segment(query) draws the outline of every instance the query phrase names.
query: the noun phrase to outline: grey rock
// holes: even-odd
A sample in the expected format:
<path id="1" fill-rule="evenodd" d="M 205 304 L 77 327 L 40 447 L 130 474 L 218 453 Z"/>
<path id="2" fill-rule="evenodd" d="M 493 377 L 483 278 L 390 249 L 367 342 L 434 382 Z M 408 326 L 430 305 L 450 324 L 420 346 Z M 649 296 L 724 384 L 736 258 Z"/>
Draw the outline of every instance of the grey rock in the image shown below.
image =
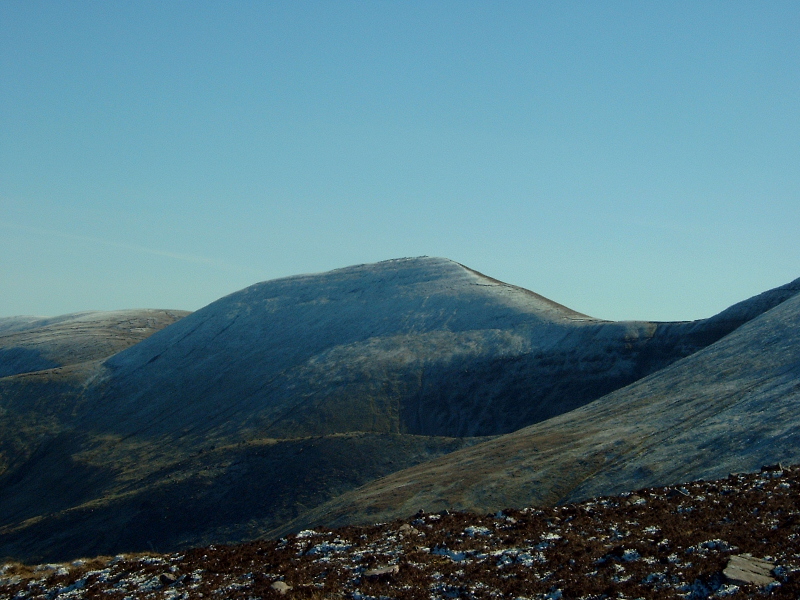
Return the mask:
<path id="1" fill-rule="evenodd" d="M 419 531 L 411 525 L 406 523 L 399 527 L 398 531 L 401 535 L 405 536 L 412 535 L 419 535 Z"/>
<path id="2" fill-rule="evenodd" d="M 760 586 L 768 585 L 776 581 L 771 575 L 773 569 L 775 564 L 766 560 L 755 558 L 747 554 L 730 556 L 728 563 L 723 572 L 726 578 L 733 583 L 738 585 L 747 584 L 754 584 Z"/>
<path id="3" fill-rule="evenodd" d="M 376 578 L 387 577 L 399 573 L 399 565 L 396 564 L 383 567 L 369 569 L 364 572 L 364 576 L 368 578 Z"/>

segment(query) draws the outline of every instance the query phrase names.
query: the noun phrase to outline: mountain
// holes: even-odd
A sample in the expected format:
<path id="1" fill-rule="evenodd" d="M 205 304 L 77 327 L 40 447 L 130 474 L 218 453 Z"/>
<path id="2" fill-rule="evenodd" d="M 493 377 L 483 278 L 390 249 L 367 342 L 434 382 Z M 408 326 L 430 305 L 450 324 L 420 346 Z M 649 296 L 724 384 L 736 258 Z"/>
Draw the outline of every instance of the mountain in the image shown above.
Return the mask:
<path id="1" fill-rule="evenodd" d="M 199 544 L 247 540 L 318 518 L 340 518 L 334 503 L 345 505 L 355 489 L 407 468 L 441 465 L 470 469 L 469 463 L 446 462 L 447 456 L 463 457 L 530 425 L 543 431 L 595 400 L 707 348 L 788 301 L 797 291 L 797 285 L 782 286 L 701 321 L 676 323 L 611 322 L 590 318 L 524 289 L 502 283 L 449 260 L 425 257 L 390 261 L 259 283 L 221 299 L 105 359 L 0 379 L 0 448 L 5 448 L 0 470 L 0 555 L 47 560 L 154 548 L 165 550 Z"/>
<path id="2" fill-rule="evenodd" d="M 794 295 L 708 347 L 660 371 L 574 411 L 392 475 L 344 495 L 277 529 L 274 533 L 322 523 L 327 525 L 392 519 L 422 509 L 430 511 L 445 509 L 491 511 L 510 506 L 553 505 L 644 487 L 723 477 L 729 473 L 757 470 L 761 465 L 800 461 L 800 279 L 780 289 Z M 728 314 L 741 312 L 747 304 L 732 309 Z M 756 297 L 750 305 L 764 299 Z"/>
<path id="3" fill-rule="evenodd" d="M 498 282 L 446 259 L 423 258 L 392 261 L 261 283 L 221 299 L 107 361 L 107 375 L 94 426 L 112 429 L 122 435 L 167 435 L 179 428 L 185 435 L 281 438 L 362 431 L 465 437 L 507 433 L 580 406 L 710 344 L 783 297 L 784 291 L 774 292 L 763 301 L 699 322 L 671 324 L 599 321 L 572 311 L 526 290 Z"/>

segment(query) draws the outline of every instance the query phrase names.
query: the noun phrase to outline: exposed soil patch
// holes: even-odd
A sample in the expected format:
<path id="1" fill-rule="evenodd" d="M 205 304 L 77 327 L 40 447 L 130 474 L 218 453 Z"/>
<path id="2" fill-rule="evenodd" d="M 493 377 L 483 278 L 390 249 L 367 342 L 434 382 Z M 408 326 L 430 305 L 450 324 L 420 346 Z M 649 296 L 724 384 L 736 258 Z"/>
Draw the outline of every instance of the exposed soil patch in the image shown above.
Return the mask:
<path id="1" fill-rule="evenodd" d="M 0 568 L 0 598 L 121 598 L 351 598 L 355 600 L 446 598 L 631 598 L 798 598 L 800 586 L 800 469 L 774 466 L 755 474 L 733 475 L 724 480 L 641 490 L 630 494 L 545 509 L 508 510 L 488 516 L 464 513 L 420 514 L 406 520 L 366 527 L 347 527 L 331 531 L 306 531 L 278 540 L 266 540 L 235 546 L 211 546 L 168 555 L 125 555 L 38 566 L 9 563 Z M 746 583 L 722 574 L 731 562 L 747 570 L 749 555 L 760 560 L 758 569 L 765 569 L 762 584 Z"/>

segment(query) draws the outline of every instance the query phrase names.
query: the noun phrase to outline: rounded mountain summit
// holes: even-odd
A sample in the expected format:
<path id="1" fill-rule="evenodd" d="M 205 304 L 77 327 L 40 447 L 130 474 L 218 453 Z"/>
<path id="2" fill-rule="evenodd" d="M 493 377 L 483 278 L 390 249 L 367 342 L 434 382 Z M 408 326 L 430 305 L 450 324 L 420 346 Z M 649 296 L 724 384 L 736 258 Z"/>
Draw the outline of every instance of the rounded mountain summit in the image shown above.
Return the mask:
<path id="1" fill-rule="evenodd" d="M 99 405 L 90 414 L 96 424 L 120 434 L 159 435 L 286 438 L 363 431 L 463 437 L 506 433 L 572 409 L 631 382 L 713 342 L 749 318 L 748 314 L 689 323 L 605 322 L 583 315 L 524 289 L 502 283 L 447 259 L 422 257 L 355 266 L 320 274 L 290 277 L 257 284 L 220 299 L 110 359 Z"/>

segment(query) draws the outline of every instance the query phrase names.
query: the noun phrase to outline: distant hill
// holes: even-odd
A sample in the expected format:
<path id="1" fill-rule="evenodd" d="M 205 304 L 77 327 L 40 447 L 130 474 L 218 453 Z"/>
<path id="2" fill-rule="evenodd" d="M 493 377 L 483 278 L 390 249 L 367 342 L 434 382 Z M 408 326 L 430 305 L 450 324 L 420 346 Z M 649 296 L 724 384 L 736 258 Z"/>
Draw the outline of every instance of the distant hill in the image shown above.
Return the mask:
<path id="1" fill-rule="evenodd" d="M 16 317 L 0 319 L 0 378 L 8 376 L 77 364 L 93 360 L 104 359 L 141 341 L 153 333 L 175 322 L 190 313 L 183 311 L 148 310 L 126 310 L 110 312 L 83 312 L 51 318 L 45 317 Z"/>
<path id="2" fill-rule="evenodd" d="M 0 497 L 13 500 L 13 482 L 24 479 L 37 463 L 41 469 L 47 466 L 35 461 L 47 453 L 48 444 L 59 435 L 70 435 L 76 418 L 83 413 L 81 409 L 85 394 L 102 362 L 110 356 L 141 341 L 155 332 L 174 323 L 190 313 L 184 311 L 146 310 L 88 312 L 52 317 L 17 317 L 0 319 Z M 64 474 L 66 488 L 38 489 L 45 498 L 56 497 L 69 501 L 71 488 L 85 484 L 69 466 Z M 14 521 L 14 512 L 0 511 L 0 527 Z M 38 507 L 40 501 L 24 494 L 19 499 L 22 503 L 33 501 Z"/>
<path id="3" fill-rule="evenodd" d="M 45 560 L 155 548 L 165 550 L 197 544 L 251 539 L 308 521 L 342 518 L 338 507 L 366 505 L 350 516 L 355 521 L 402 504 L 382 499 L 377 510 L 362 496 L 347 495 L 360 486 L 415 465 L 443 465 L 442 482 L 451 481 L 451 500 L 468 493 L 455 471 L 473 469 L 458 458 L 506 439 L 528 425 L 545 432 L 592 401 L 661 370 L 721 340 L 761 314 L 765 316 L 798 292 L 797 282 L 763 294 L 703 321 L 677 323 L 609 322 L 590 318 L 524 289 L 499 282 L 449 260 L 428 257 L 390 261 L 260 283 L 216 301 L 108 358 L 0 378 L 0 555 Z M 589 433 L 599 416 L 583 422 Z M 441 456 L 460 450 L 451 463 Z M 54 352 L 42 356 L 57 363 Z M 576 425 L 573 439 L 582 440 Z"/>

